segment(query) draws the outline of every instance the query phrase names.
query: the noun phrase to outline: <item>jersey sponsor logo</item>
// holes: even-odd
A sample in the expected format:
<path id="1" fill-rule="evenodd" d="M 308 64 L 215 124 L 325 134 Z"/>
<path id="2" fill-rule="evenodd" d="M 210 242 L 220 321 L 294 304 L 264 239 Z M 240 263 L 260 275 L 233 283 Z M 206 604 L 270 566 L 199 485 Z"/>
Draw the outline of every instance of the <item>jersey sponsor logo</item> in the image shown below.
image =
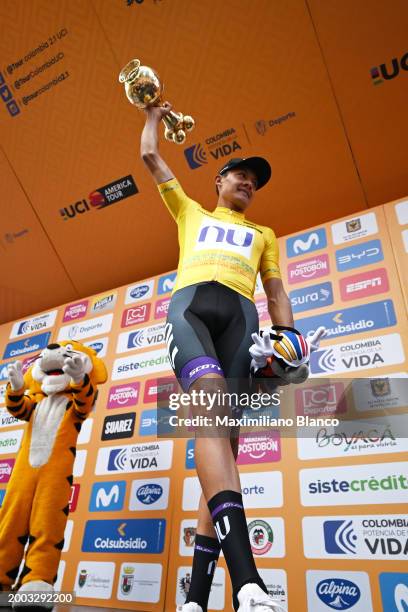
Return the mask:
<path id="1" fill-rule="evenodd" d="M 300 483 L 301 501 L 303 506 L 331 506 L 336 505 L 408 503 L 408 480 L 406 476 L 406 463 L 402 462 L 389 463 L 363 464 L 348 466 L 304 469 L 300 470 Z"/>
<path id="2" fill-rule="evenodd" d="M 121 323 L 121 327 L 127 327 L 133 325 L 140 324 L 145 322 L 149 319 L 150 315 L 151 304 L 147 303 L 139 306 L 129 308 L 123 311 Z"/>
<path id="3" fill-rule="evenodd" d="M 341 249 L 335 251 L 337 269 L 341 272 L 376 263 L 384 259 L 381 242 L 380 240 L 373 240 Z"/>
<path id="4" fill-rule="evenodd" d="M 126 481 L 111 481 L 109 482 L 99 482 L 93 484 L 89 507 L 89 511 L 93 512 L 100 511 L 118 511 L 123 509 L 126 489 Z"/>
<path id="5" fill-rule="evenodd" d="M 296 414 L 300 416 L 330 415 L 332 414 L 345 413 L 347 410 L 347 402 L 343 383 L 337 382 L 333 382 L 323 385 L 313 386 L 295 390 L 295 400 Z"/>
<path id="6" fill-rule="evenodd" d="M 139 284 L 129 286 L 126 291 L 125 304 L 127 304 L 151 298 L 153 294 L 154 279 Z"/>
<path id="7" fill-rule="evenodd" d="M 367 573 L 362 572 L 327 570 L 307 570 L 306 575 L 308 610 L 315 612 L 325 612 L 328 610 L 337 610 L 341 611 L 352 610 L 352 612 L 373 612 L 369 578 Z"/>
<path id="8" fill-rule="evenodd" d="M 369 368 L 376 368 L 403 363 L 405 359 L 401 338 L 399 334 L 391 334 L 384 336 L 379 336 L 333 345 L 311 353 L 310 367 L 313 375 L 319 374 L 352 372 L 355 370 L 363 370 Z"/>
<path id="9" fill-rule="evenodd" d="M 379 269 L 373 270 L 340 279 L 340 289 L 341 299 L 345 301 L 364 298 L 373 295 L 385 292 L 389 290 L 389 285 L 387 273 L 385 268 L 381 268 Z"/>
<path id="10" fill-rule="evenodd" d="M 78 324 L 64 326 L 59 329 L 58 340 L 81 340 L 88 337 L 99 335 L 109 332 L 111 330 L 113 315 L 112 313 L 100 316 L 83 322 Z"/>
<path id="11" fill-rule="evenodd" d="M 14 323 L 10 334 L 10 338 L 14 338 L 46 329 L 52 327 L 55 323 L 56 318 L 57 314 L 57 310 L 56 310 L 25 320 Z"/>
<path id="12" fill-rule="evenodd" d="M 363 238 L 369 235 L 376 234 L 378 231 L 378 226 L 375 212 L 371 212 L 348 220 L 333 223 L 331 227 L 333 242 L 335 245 Z"/>
<path id="13" fill-rule="evenodd" d="M 234 253 L 242 256 L 250 260 L 253 248 L 255 235 L 255 230 L 248 227 L 230 223 L 225 223 L 218 220 L 210 221 L 204 218 L 198 231 L 198 237 L 195 244 L 194 250 L 203 250 L 220 249 Z"/>
<path id="14" fill-rule="evenodd" d="M 408 573 L 396 572 L 381 572 L 379 578 L 383 610 L 389 612 L 405 612 L 408 608 Z"/>
<path id="15" fill-rule="evenodd" d="M 176 279 L 176 272 L 160 277 L 158 281 L 158 289 L 157 291 L 158 295 L 164 294 L 172 291 L 175 285 Z"/>
<path id="16" fill-rule="evenodd" d="M 287 258 L 295 257 L 299 255 L 321 249 L 327 247 L 327 240 L 325 228 L 321 228 L 291 237 L 286 240 Z"/>
<path id="17" fill-rule="evenodd" d="M 155 304 L 155 316 L 154 314 L 155 319 L 165 318 L 167 315 L 170 302 L 170 298 L 164 298 L 160 300 L 158 300 Z"/>
<path id="18" fill-rule="evenodd" d="M 25 340 L 20 340 L 7 344 L 3 354 L 3 359 L 14 358 L 18 358 L 22 355 L 36 351 L 40 351 L 48 345 L 51 336 L 51 332 L 47 332 L 24 339 Z"/>
<path id="19" fill-rule="evenodd" d="M 404 225 L 408 224 L 408 200 L 405 200 L 395 205 L 395 209 L 399 225 Z"/>
<path id="20" fill-rule="evenodd" d="M 85 300 L 68 305 L 65 309 L 63 317 L 63 322 L 69 322 L 85 316 L 87 312 L 88 304 L 88 300 Z"/>
<path id="21" fill-rule="evenodd" d="M 342 310 L 335 312 L 334 311 L 313 317 L 309 317 L 296 320 L 296 325 L 303 335 L 309 337 L 321 326 L 325 327 L 327 331 L 327 338 L 333 338 L 350 334 L 355 334 L 396 325 L 396 318 L 392 300 L 384 300 Z"/>
<path id="22" fill-rule="evenodd" d="M 165 519 L 128 519 L 125 518 L 116 520 L 90 520 L 86 522 L 85 527 L 81 550 L 84 552 L 89 552 L 104 553 L 108 552 L 123 553 L 146 553 L 159 554 L 163 552 L 166 524 Z"/>
<path id="23" fill-rule="evenodd" d="M 323 254 L 301 261 L 292 263 L 288 265 L 288 283 L 293 284 L 303 282 L 324 276 L 330 273 L 329 259 L 327 254 Z"/>
<path id="24" fill-rule="evenodd" d="M 128 438 L 133 436 L 136 418 L 136 412 L 119 415 L 114 415 L 105 417 L 103 427 L 101 440 L 105 440 Z"/>
<path id="25" fill-rule="evenodd" d="M 294 313 L 320 308 L 333 304 L 333 296 L 332 285 L 330 282 L 326 282 L 313 286 L 291 291 L 289 295 L 292 307 Z"/>

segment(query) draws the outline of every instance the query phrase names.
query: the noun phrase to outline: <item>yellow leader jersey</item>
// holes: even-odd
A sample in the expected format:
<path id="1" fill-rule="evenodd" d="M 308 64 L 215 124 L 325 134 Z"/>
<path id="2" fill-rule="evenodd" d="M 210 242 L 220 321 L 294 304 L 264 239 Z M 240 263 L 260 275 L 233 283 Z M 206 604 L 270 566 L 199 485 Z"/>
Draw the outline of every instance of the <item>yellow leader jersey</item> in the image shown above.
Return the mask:
<path id="1" fill-rule="evenodd" d="M 173 292 L 184 287 L 201 282 L 216 281 L 227 286 L 253 301 L 257 273 L 260 271 L 262 282 L 272 278 L 280 278 L 278 245 L 274 232 L 269 228 L 247 221 L 243 213 L 236 212 L 224 207 L 218 207 L 211 213 L 185 194 L 177 179 L 174 178 L 157 186 L 168 209 L 178 225 L 178 234 L 180 249 L 180 256 L 176 282 Z"/>

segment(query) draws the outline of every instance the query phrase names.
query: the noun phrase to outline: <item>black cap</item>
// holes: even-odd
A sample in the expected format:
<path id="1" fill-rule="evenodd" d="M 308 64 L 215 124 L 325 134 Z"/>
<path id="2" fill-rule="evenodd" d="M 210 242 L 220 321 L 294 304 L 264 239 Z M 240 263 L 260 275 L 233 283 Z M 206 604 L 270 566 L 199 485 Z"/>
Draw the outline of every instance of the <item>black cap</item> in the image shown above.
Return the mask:
<path id="1" fill-rule="evenodd" d="M 261 157 L 250 157 L 248 158 L 232 158 L 219 170 L 219 174 L 222 175 L 232 169 L 239 167 L 246 167 L 253 171 L 257 179 L 257 190 L 263 187 L 270 179 L 272 172 L 271 166 L 267 160 Z"/>

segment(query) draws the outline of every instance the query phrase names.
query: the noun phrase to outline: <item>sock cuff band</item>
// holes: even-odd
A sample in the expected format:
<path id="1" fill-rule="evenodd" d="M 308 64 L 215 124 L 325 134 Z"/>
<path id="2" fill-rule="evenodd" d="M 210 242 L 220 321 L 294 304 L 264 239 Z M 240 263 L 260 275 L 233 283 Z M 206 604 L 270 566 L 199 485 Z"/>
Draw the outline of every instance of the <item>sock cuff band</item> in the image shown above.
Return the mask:
<path id="1" fill-rule="evenodd" d="M 195 549 L 196 549 L 202 552 L 206 552 L 218 555 L 221 549 L 220 543 L 219 543 L 218 539 L 207 536 L 200 534 L 196 534 L 195 541 Z"/>
<path id="2" fill-rule="evenodd" d="M 208 507 L 213 520 L 219 512 L 228 508 L 232 508 L 243 509 L 242 494 L 235 491 L 229 490 L 224 490 L 226 491 L 221 491 L 211 498 L 208 502 Z"/>

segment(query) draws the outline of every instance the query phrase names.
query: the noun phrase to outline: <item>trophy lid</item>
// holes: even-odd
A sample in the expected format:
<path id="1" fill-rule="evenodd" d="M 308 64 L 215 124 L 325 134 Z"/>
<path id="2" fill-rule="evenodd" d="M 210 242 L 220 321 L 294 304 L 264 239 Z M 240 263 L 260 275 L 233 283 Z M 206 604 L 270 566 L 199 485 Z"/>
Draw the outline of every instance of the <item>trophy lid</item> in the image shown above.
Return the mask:
<path id="1" fill-rule="evenodd" d="M 136 76 L 138 71 L 141 64 L 140 60 L 137 59 L 133 59 L 126 64 L 119 74 L 119 82 L 124 83 L 131 80 Z"/>

